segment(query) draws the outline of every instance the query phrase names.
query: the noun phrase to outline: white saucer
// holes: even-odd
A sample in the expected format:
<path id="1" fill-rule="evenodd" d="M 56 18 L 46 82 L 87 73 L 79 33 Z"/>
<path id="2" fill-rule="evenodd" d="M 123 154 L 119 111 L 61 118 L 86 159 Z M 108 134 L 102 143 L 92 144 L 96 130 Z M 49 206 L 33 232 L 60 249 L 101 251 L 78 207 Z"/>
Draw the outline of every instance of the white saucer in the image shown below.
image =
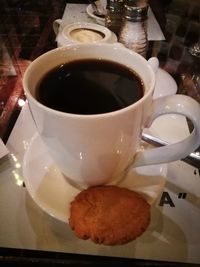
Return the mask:
<path id="1" fill-rule="evenodd" d="M 158 68 L 158 70 L 156 74 L 156 82 L 154 92 L 154 96 L 153 94 L 154 99 L 159 97 L 176 94 L 177 90 L 177 86 L 176 82 L 172 76 L 167 72 L 164 70 L 160 68 Z"/>
<path id="2" fill-rule="evenodd" d="M 79 192 L 79 190 L 70 185 L 62 174 L 46 151 L 46 148 L 39 136 L 36 133 L 33 137 L 25 154 L 23 162 L 23 175 L 25 184 L 28 191 L 32 198 L 42 210 L 57 219 L 64 222 L 68 222 L 70 203 Z M 157 166 L 141 167 L 130 171 L 125 180 L 118 185 L 120 186 L 129 188 L 142 194 L 151 205 L 153 204 L 163 189 L 165 184 L 165 178 L 167 170 L 166 165 L 155 165 Z"/>
<path id="3" fill-rule="evenodd" d="M 150 128 L 144 130 L 144 132 L 158 138 L 159 139 L 168 143 L 174 143 L 182 140 L 188 136 L 190 134 L 187 122 L 186 117 L 181 115 L 175 114 L 167 114 L 157 118 L 153 123 Z M 176 94 L 177 90 L 177 85 L 174 79 L 169 73 L 164 70 L 160 68 L 159 68 L 156 75 L 156 83 L 153 97 L 154 99 L 165 96 L 172 95 Z"/>
<path id="4" fill-rule="evenodd" d="M 87 6 L 86 11 L 89 17 L 90 17 L 96 20 L 97 23 L 102 25 L 105 26 L 105 18 L 103 18 L 99 17 L 94 14 L 94 10 L 91 4 Z M 98 1 L 94 2 L 98 5 L 101 3 Z"/>

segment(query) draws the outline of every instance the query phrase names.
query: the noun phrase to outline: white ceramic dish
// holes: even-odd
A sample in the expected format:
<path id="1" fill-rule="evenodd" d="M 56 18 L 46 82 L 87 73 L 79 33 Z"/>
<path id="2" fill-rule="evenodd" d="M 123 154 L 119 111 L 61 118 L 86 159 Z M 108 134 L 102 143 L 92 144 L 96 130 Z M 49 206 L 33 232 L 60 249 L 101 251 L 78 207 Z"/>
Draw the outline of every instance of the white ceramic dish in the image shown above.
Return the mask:
<path id="1" fill-rule="evenodd" d="M 186 118 L 184 116 L 175 114 L 170 114 L 168 115 L 164 115 L 157 118 L 153 123 L 150 128 L 146 129 L 145 128 L 145 133 L 147 133 L 164 141 L 168 143 L 174 143 L 180 141 L 185 138 L 189 135 L 189 130 L 187 124 Z M 160 68 L 159 68 L 156 75 L 156 82 L 154 94 L 154 99 L 164 96 L 176 94 L 177 90 L 177 85 L 175 81 L 171 75 L 164 70 Z"/>
<path id="2" fill-rule="evenodd" d="M 154 93 L 154 98 L 156 98 L 164 96 L 176 94 L 177 90 L 177 85 L 175 81 L 171 75 L 164 70 L 160 68 L 159 67 L 156 76 L 156 83 Z"/>
<path id="3" fill-rule="evenodd" d="M 96 24 L 97 23 L 78 22 L 72 23 L 64 26 L 62 20 L 58 19 L 54 21 L 53 26 L 54 31 L 56 35 L 57 46 L 59 47 L 64 46 L 71 43 L 98 43 L 96 42 L 103 43 L 113 43 L 117 42 L 117 38 L 115 34 L 104 26 Z M 94 35 L 95 35 L 100 39 L 96 39 Z"/>
<path id="4" fill-rule="evenodd" d="M 94 19 L 95 19 L 98 24 L 105 25 L 105 18 L 103 18 L 99 17 L 94 14 L 94 10 L 91 4 L 87 6 L 86 11 L 89 17 L 93 18 Z M 100 5 L 100 2 L 98 1 L 94 2 L 98 5 Z"/>
<path id="5" fill-rule="evenodd" d="M 70 203 L 79 192 L 80 191 L 68 183 L 66 179 L 59 170 L 47 152 L 46 148 L 38 134 L 34 134 L 29 146 L 25 154 L 23 164 L 23 175 L 25 184 L 28 191 L 32 198 L 42 210 L 57 219 L 64 222 L 68 222 Z M 125 179 L 118 185 L 120 186 L 129 188 L 141 193 L 151 205 L 153 204 L 164 187 L 167 169 L 166 165 L 155 165 L 157 166 L 141 167 L 130 171 Z"/>

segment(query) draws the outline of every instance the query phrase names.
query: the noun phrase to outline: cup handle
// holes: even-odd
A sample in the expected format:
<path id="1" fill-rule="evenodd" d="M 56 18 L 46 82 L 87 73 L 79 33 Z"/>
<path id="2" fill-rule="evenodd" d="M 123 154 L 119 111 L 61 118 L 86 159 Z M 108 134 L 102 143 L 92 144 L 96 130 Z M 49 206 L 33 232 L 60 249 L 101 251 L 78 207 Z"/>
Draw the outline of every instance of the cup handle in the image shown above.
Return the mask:
<path id="1" fill-rule="evenodd" d="M 53 29 L 55 34 L 57 35 L 60 31 L 62 28 L 62 20 L 61 19 L 57 19 L 53 21 Z"/>
<path id="2" fill-rule="evenodd" d="M 179 160 L 187 156 L 192 152 L 199 146 L 200 142 L 200 104 L 190 97 L 183 95 L 174 95 L 172 96 L 166 96 L 153 100 L 153 113 L 150 117 L 147 127 L 149 127 L 155 119 L 159 116 L 166 114 L 178 114 L 185 115 L 193 124 L 194 128 L 192 132 L 188 137 L 181 141 L 173 144 L 167 145 L 163 147 L 149 149 L 142 151 L 138 151 L 135 156 L 133 162 L 130 166 L 136 167 L 148 165 L 166 163 L 174 161 Z"/>

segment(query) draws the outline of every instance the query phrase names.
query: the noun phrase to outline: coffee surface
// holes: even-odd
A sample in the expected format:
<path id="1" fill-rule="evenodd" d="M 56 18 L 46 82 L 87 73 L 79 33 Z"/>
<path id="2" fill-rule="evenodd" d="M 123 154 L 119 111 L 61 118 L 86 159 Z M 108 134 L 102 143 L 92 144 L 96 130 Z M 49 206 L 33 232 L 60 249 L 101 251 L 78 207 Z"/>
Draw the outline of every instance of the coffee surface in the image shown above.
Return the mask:
<path id="1" fill-rule="evenodd" d="M 53 109 L 64 112 L 76 114 L 98 114 L 110 112 L 118 110 L 128 106 L 139 100 L 143 95 L 143 84 L 139 76 L 128 68 L 112 61 L 91 59 L 85 59 L 70 62 L 59 66 L 49 71 L 40 81 L 36 89 L 36 99 L 44 105 Z"/>

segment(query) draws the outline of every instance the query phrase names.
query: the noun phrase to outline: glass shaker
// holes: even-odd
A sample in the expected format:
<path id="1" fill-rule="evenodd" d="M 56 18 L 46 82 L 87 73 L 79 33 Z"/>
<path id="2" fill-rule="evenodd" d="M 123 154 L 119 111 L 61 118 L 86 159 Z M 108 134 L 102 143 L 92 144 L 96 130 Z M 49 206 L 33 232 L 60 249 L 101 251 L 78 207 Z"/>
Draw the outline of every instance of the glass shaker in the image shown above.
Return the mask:
<path id="1" fill-rule="evenodd" d="M 123 8 L 124 4 L 124 0 L 107 0 L 107 11 L 105 19 L 105 26 L 115 33 L 117 36 L 119 33 L 119 31 L 121 27 L 122 19 Z"/>
<path id="2" fill-rule="evenodd" d="M 138 53 L 144 57 L 146 57 L 147 47 L 148 46 L 147 31 L 148 5 L 147 1 L 127 0 L 124 5 L 123 13 L 123 17 L 121 29 L 119 35 L 119 42 L 123 43 L 126 47 Z"/>

